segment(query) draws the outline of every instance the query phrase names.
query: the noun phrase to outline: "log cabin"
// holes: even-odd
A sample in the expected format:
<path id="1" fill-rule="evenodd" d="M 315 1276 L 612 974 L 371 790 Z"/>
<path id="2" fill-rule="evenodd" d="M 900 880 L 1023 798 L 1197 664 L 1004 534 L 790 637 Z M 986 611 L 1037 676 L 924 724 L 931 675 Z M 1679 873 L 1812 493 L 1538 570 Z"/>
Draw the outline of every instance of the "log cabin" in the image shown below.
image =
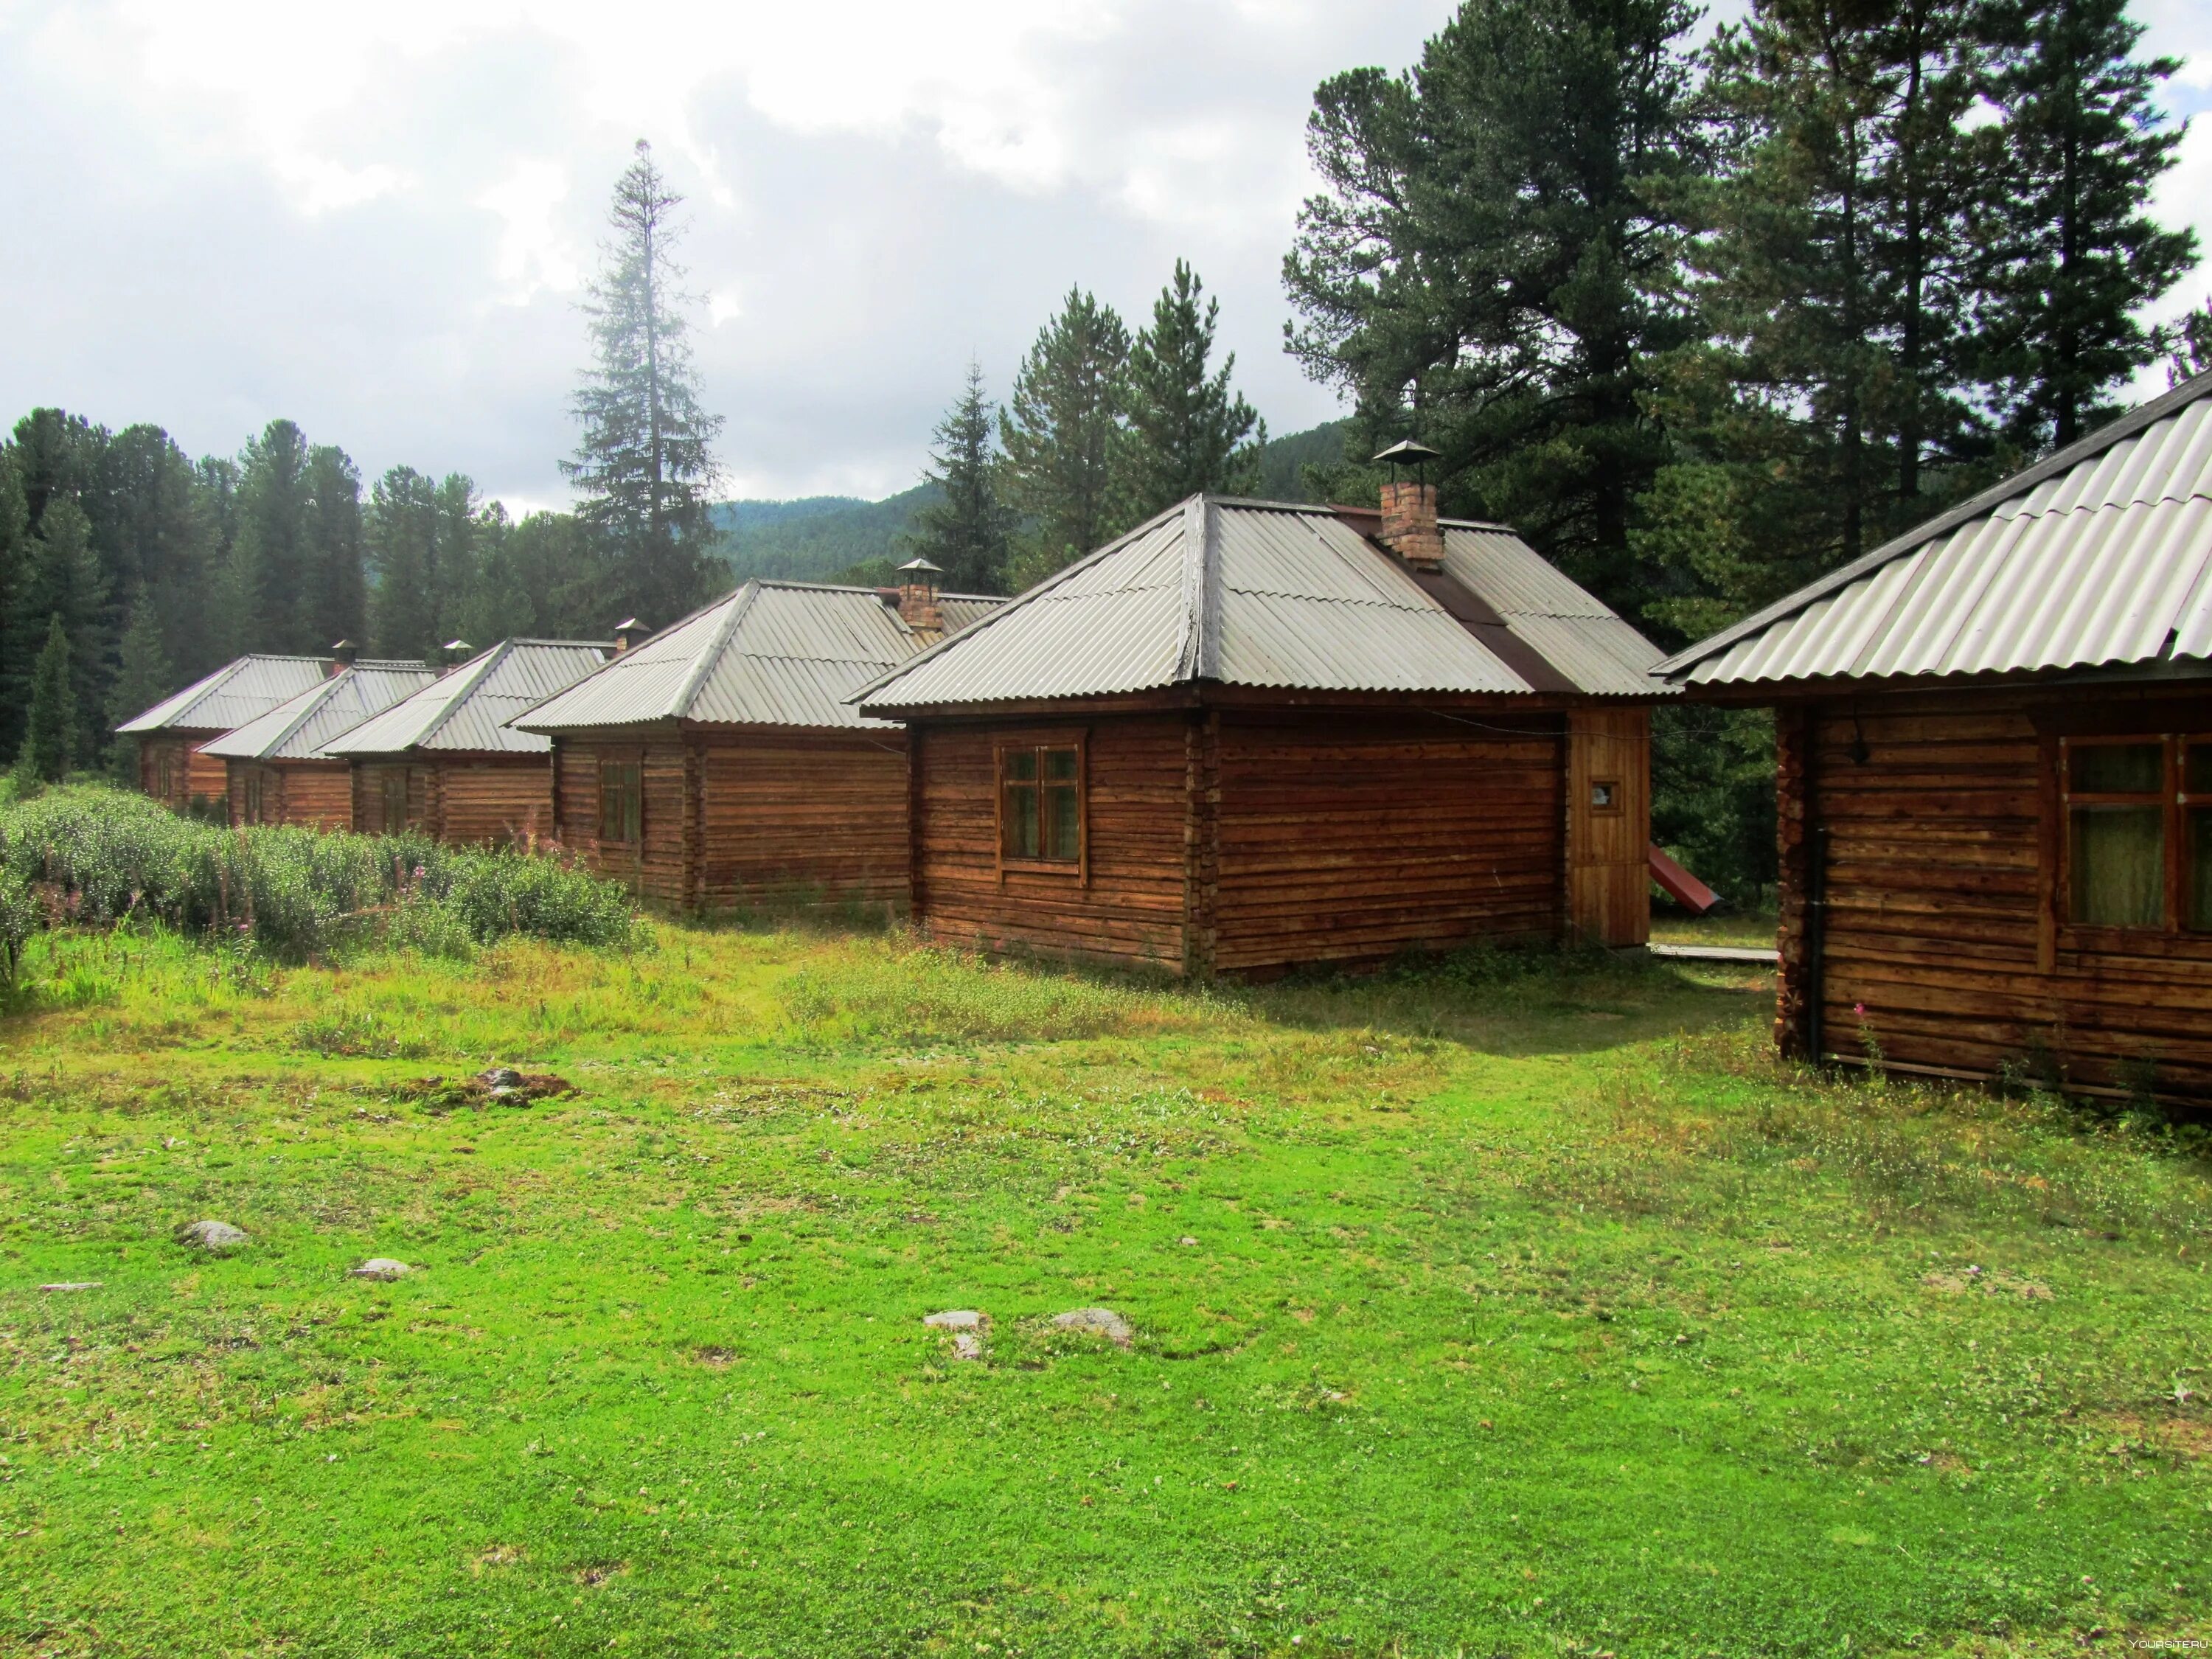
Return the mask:
<path id="1" fill-rule="evenodd" d="M 349 762 L 324 753 L 325 744 L 432 682 L 436 675 L 423 661 L 352 660 L 345 649 L 326 678 L 263 715 L 203 744 L 202 753 L 225 764 L 228 821 L 234 825 L 295 825 L 329 830 L 352 828 L 352 790 Z"/>
<path id="2" fill-rule="evenodd" d="M 1691 698 L 1776 708 L 1781 884 L 1777 1038 L 1788 1055 L 1914 1073 L 2203 1103 L 2212 1097 L 2212 374 L 2196 379 L 1661 665 Z"/>
<path id="3" fill-rule="evenodd" d="M 541 733 L 515 730 L 506 722 L 601 668 L 615 648 L 612 643 L 511 638 L 451 668 L 428 685 L 325 744 L 323 753 L 350 765 L 351 826 L 368 834 L 418 829 L 441 841 L 478 845 L 527 845 L 552 836 L 551 741 Z"/>
<path id="4" fill-rule="evenodd" d="M 1362 963 L 1484 939 L 1555 939 L 1576 933 L 1611 945 L 1642 945 L 1648 933 L 1649 716 L 1659 650 L 1502 526 L 1438 519 L 1432 484 L 1393 479 L 1380 512 L 1194 495 L 872 684 L 858 699 L 864 713 L 908 723 L 913 913 L 931 937 L 967 947 L 1152 966 L 1185 975 L 1272 974 L 1300 963 Z"/>
<path id="5" fill-rule="evenodd" d="M 256 719 L 325 679 L 333 667 L 330 658 L 252 653 L 240 657 L 116 727 L 117 732 L 138 739 L 138 775 L 141 791 L 174 811 L 218 817 L 227 811 L 228 786 L 225 762 L 201 752 L 205 743 Z"/>
<path id="6" fill-rule="evenodd" d="M 864 715 L 845 700 L 852 691 L 1002 600 L 937 592 L 933 568 L 917 560 L 896 591 L 757 580 L 618 656 L 594 674 L 512 722 L 550 738 L 557 838 L 601 875 L 625 882 L 643 898 L 670 908 L 701 913 L 763 905 L 905 907 L 907 890 L 905 733 L 894 723 Z"/>

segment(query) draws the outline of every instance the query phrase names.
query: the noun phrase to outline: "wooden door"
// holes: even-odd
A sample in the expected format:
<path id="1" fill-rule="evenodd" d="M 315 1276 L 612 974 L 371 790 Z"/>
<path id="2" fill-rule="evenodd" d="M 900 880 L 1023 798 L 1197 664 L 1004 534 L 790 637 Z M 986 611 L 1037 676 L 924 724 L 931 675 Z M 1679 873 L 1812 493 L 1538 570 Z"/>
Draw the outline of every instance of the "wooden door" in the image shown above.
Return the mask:
<path id="1" fill-rule="evenodd" d="M 1577 936 L 1610 946 L 1640 946 L 1649 940 L 1650 722 L 1646 707 L 1587 708 L 1569 715 L 1567 814 L 1568 923 Z"/>

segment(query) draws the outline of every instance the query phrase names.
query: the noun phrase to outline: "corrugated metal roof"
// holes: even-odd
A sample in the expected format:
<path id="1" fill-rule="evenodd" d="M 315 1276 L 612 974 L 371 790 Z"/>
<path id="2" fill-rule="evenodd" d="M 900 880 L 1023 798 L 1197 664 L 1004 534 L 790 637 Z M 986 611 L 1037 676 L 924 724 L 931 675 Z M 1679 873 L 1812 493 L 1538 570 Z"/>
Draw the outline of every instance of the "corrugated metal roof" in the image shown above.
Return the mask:
<path id="1" fill-rule="evenodd" d="M 1832 678 L 1862 678 L 2024 672 L 2212 657 L 2212 374 L 2196 378 L 2051 458 L 1662 664 L 1659 671 L 1686 684 L 1737 684 Z"/>
<path id="2" fill-rule="evenodd" d="M 325 679 L 258 718 L 204 744 L 202 752 L 222 758 L 296 760 L 325 758 L 322 746 L 432 682 L 435 677 L 425 663 L 362 662 Z"/>
<path id="3" fill-rule="evenodd" d="M 118 732 L 145 733 L 167 729 L 229 731 L 263 714 L 325 678 L 331 670 L 330 659 L 249 653 L 211 673 L 115 728 Z"/>
<path id="4" fill-rule="evenodd" d="M 923 641 L 875 589 L 756 580 L 606 664 L 592 675 L 513 720 L 525 732 L 555 732 L 677 720 L 745 725 L 854 727 L 884 724 L 866 719 L 847 699 L 852 692 L 921 650 Z M 939 602 L 948 628 L 958 628 L 1004 603 L 979 596 L 946 594 Z"/>
<path id="5" fill-rule="evenodd" d="M 867 688 L 859 701 L 871 710 L 1130 693 L 1201 681 L 1272 689 L 1524 695 L 1539 689 L 1480 639 L 1389 555 L 1331 508 L 1194 495 Z M 1645 696 L 1663 693 L 1647 672 L 1661 653 L 1616 616 L 1503 528 L 1448 521 L 1444 528 L 1446 575 L 1501 617 L 1508 634 L 1551 665 L 1571 687 L 1595 695 Z"/>
<path id="6" fill-rule="evenodd" d="M 351 757 L 420 751 L 443 753 L 546 753 L 551 740 L 539 733 L 516 730 L 506 723 L 602 667 L 613 648 L 611 642 L 510 639 L 456 666 L 426 687 L 325 744 L 326 755 Z"/>

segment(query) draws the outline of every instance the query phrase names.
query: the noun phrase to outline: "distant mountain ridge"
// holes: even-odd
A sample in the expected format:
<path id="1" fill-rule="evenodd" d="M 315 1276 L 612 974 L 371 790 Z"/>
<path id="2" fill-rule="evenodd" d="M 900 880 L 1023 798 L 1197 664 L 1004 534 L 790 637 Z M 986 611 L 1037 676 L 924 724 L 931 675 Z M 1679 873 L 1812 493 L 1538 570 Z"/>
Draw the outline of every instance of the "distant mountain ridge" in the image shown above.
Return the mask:
<path id="1" fill-rule="evenodd" d="M 733 580 L 740 582 L 757 576 L 818 582 L 860 566 L 903 562 L 902 541 L 918 512 L 936 497 L 936 485 L 923 483 L 878 501 L 836 495 L 781 501 L 744 499 L 718 503 L 711 510 L 712 521 L 725 536 L 724 556 Z M 1342 460 L 1347 422 L 1338 421 L 1270 441 L 1262 452 L 1261 495 L 1270 499 L 1304 501 L 1301 469 L 1308 464 L 1328 465 Z"/>

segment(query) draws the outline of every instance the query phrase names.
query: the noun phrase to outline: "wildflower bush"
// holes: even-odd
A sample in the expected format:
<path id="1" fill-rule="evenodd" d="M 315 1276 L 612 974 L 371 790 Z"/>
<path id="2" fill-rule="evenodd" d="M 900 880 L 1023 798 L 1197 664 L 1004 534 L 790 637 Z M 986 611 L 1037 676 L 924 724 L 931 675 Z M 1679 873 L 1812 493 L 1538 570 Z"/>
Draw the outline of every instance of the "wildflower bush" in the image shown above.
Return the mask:
<path id="1" fill-rule="evenodd" d="M 114 788 L 82 787 L 46 791 L 34 799 L 0 806 L 0 969 L 10 975 L 24 940 L 50 919 L 98 927 L 143 917 L 194 936 L 244 939 L 270 956 L 295 961 L 358 944 L 389 942 L 448 956 L 514 934 L 605 946 L 629 943 L 635 918 L 623 890 L 550 856 L 447 847 L 419 835 L 361 836 L 288 828 L 223 829 L 179 817 L 148 799 Z"/>

